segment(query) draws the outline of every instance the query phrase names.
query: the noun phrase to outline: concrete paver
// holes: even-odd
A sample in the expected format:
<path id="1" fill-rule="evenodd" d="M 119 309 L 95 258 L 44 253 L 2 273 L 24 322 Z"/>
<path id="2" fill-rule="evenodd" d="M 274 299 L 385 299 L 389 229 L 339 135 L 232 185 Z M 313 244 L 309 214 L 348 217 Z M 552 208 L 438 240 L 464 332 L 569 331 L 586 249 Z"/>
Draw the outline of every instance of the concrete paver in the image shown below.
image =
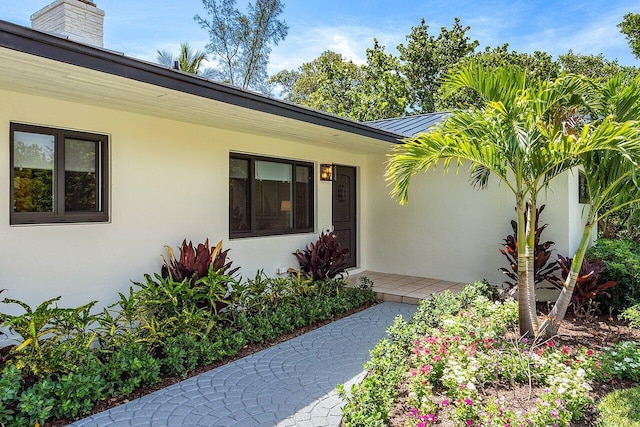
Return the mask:
<path id="1" fill-rule="evenodd" d="M 343 401 L 338 396 L 334 386 L 345 382 L 348 389 L 352 383 L 361 381 L 364 376 L 362 365 L 368 358 L 369 352 L 382 337 L 386 336 L 386 329 L 398 314 L 409 320 L 417 306 L 392 302 L 384 302 L 368 309 L 324 326 L 308 333 L 153 393 L 72 424 L 77 427 L 188 426 L 339 426 Z"/>

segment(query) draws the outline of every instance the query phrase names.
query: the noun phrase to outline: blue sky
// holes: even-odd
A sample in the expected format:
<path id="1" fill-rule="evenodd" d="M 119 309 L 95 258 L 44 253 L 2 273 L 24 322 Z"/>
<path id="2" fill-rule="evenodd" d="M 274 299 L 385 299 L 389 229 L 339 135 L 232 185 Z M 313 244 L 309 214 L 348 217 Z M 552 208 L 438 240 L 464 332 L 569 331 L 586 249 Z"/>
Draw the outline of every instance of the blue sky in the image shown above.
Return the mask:
<path id="1" fill-rule="evenodd" d="M 283 17 L 290 26 L 288 38 L 273 49 L 269 72 L 274 73 L 285 68 L 297 68 L 302 62 L 312 60 L 325 50 L 331 49 L 358 63 L 364 62 L 365 51 L 375 37 L 392 52 L 423 16 L 430 26 L 430 33 L 437 34 L 441 26 L 451 27 L 454 17 L 461 17 L 462 24 L 471 26 L 470 36 L 479 41 L 481 47 L 509 43 L 511 49 L 523 52 L 546 51 L 554 55 L 566 53 L 570 49 L 583 54 L 603 54 L 609 59 L 617 58 L 622 65 L 640 65 L 631 53 L 625 39 L 616 26 L 626 12 L 640 13 L 639 0 L 545 1 L 473 1 L 451 0 L 427 1 L 411 0 L 378 1 L 370 0 L 284 0 L 285 10 Z M 180 42 L 188 41 L 194 47 L 203 48 L 209 37 L 192 19 L 195 14 L 206 15 L 201 0 L 96 0 L 97 5 L 105 11 L 105 47 L 142 59 L 154 60 L 158 49 L 177 51 Z M 29 26 L 29 15 L 51 2 L 49 0 L 1 0 L 0 19 Z M 243 11 L 248 0 L 239 0 L 238 4 Z"/>

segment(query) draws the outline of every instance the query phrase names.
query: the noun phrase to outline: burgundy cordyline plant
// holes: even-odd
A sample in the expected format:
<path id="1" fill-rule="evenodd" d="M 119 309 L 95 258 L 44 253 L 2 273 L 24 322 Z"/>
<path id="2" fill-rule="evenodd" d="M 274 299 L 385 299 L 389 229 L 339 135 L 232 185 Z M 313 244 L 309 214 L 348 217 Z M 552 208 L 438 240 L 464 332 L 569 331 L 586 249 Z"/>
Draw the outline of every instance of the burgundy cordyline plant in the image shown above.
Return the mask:
<path id="1" fill-rule="evenodd" d="M 349 253 L 349 249 L 341 247 L 337 240 L 337 235 L 331 231 L 328 230 L 320 234 L 318 239 L 315 243 L 310 243 L 308 247 L 302 250 L 298 250 L 293 254 L 297 259 L 299 263 L 301 272 L 314 280 L 325 281 L 325 280 L 340 277 L 344 274 L 347 265 L 346 258 Z"/>

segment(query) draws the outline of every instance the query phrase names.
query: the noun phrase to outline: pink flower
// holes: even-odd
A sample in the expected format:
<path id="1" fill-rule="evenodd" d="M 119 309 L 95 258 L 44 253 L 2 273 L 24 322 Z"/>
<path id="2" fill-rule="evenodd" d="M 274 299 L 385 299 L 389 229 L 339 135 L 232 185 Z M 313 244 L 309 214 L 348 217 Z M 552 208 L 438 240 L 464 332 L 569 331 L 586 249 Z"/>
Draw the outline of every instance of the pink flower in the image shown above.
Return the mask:
<path id="1" fill-rule="evenodd" d="M 548 347 L 552 347 L 554 346 L 554 342 L 552 341 L 547 341 L 547 343 L 546 343 Z"/>
<path id="2" fill-rule="evenodd" d="M 474 426 L 474 422 L 471 420 L 470 419 L 466 420 L 466 422 L 467 426 L 471 427 Z"/>
<path id="3" fill-rule="evenodd" d="M 427 364 L 424 365 L 420 367 L 420 371 L 423 375 L 427 375 L 427 374 L 431 373 L 432 369 L 431 365 Z"/>
<path id="4" fill-rule="evenodd" d="M 467 405 L 471 406 L 473 405 L 473 401 L 471 399 L 467 398 L 464 399 L 465 404 L 467 404 Z"/>
<path id="5" fill-rule="evenodd" d="M 587 356 L 591 356 L 593 355 L 593 351 L 590 349 L 588 349 L 586 353 Z"/>
<path id="6" fill-rule="evenodd" d="M 450 404 L 450 403 L 447 399 L 443 399 L 441 402 L 442 407 L 443 406 L 446 406 Z"/>

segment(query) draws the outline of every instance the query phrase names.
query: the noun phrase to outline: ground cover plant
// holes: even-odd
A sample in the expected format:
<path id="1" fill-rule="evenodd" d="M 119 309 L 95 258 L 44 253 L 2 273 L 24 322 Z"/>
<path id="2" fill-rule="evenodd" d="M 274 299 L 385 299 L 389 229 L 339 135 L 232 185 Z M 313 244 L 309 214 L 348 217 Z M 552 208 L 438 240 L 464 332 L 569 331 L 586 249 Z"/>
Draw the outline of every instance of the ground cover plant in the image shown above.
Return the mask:
<path id="1" fill-rule="evenodd" d="M 583 421 L 585 415 L 594 419 L 599 416 L 594 401 L 602 390 L 610 390 L 611 384 L 637 381 L 640 377 L 640 344 L 634 341 L 604 344 L 595 336 L 585 336 L 587 345 L 572 343 L 562 337 L 536 341 L 520 336 L 517 330 L 517 304 L 514 300 L 494 301 L 491 296 L 491 286 L 480 283 L 466 287 L 459 295 L 443 293 L 421 303 L 414 318 L 408 323 L 399 318 L 389 330 L 389 338 L 381 341 L 372 352 L 367 367 L 369 374 L 362 383 L 342 392 L 347 402 L 344 408 L 343 426 L 513 426 L 549 426 L 594 425 Z M 637 339 L 640 335 L 636 332 L 631 335 Z M 614 426 L 604 421 L 603 426 Z"/>
<path id="2" fill-rule="evenodd" d="M 164 378 L 185 378 L 200 366 L 209 365 L 233 357 L 248 345 L 266 343 L 304 326 L 334 318 L 355 308 L 375 301 L 371 286 L 348 287 L 342 279 L 315 280 L 301 274 L 273 279 L 260 272 L 248 280 L 234 277 L 230 262 L 220 244 L 210 248 L 207 242 L 196 246 L 183 242 L 179 260 L 169 250 L 169 258 L 160 274 L 146 274 L 142 282 L 133 284 L 127 293 L 120 293 L 115 303 L 99 312 L 94 311 L 96 301 L 74 308 L 61 308 L 59 297 L 32 307 L 20 301 L 4 299 L 0 314 L 0 323 L 13 334 L 13 344 L 2 349 L 0 361 L 0 425 L 31 426 L 62 418 L 73 419 L 90 413 L 97 402 L 117 401 L 139 389 L 161 383 Z"/>

